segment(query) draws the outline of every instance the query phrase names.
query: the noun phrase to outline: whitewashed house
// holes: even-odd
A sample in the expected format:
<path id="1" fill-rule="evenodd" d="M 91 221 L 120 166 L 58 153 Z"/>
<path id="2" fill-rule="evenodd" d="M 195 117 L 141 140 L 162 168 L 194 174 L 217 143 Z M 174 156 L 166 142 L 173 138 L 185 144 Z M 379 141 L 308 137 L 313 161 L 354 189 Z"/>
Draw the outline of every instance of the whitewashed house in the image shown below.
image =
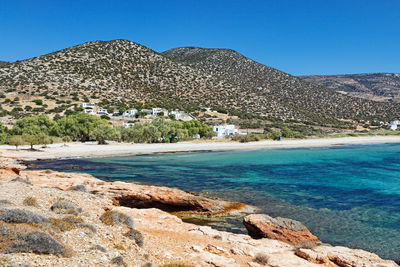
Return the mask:
<path id="1" fill-rule="evenodd" d="M 130 122 L 126 123 L 123 123 L 123 127 L 125 128 L 129 128 L 134 126 L 134 123 L 128 123 Z"/>
<path id="2" fill-rule="evenodd" d="M 124 116 L 128 117 L 132 117 L 137 116 L 135 115 L 139 112 L 138 111 L 137 109 L 132 109 L 130 110 L 126 110 L 123 115 Z"/>
<path id="3" fill-rule="evenodd" d="M 151 114 L 155 116 L 159 115 L 162 111 L 163 113 L 163 109 L 161 108 L 155 107 L 157 108 L 152 108 L 151 110 Z"/>
<path id="4" fill-rule="evenodd" d="M 95 115 L 95 111 L 94 113 L 93 109 L 84 109 L 84 113 L 91 114 L 91 115 Z"/>
<path id="5" fill-rule="evenodd" d="M 398 120 L 390 122 L 389 126 L 387 127 L 391 130 L 397 130 L 399 125 L 400 125 L 400 121 Z"/>
<path id="6" fill-rule="evenodd" d="M 104 115 L 108 115 L 107 109 L 101 108 L 99 108 L 97 112 L 97 114 Z"/>
<path id="7" fill-rule="evenodd" d="M 169 112 L 169 115 L 175 115 L 175 119 L 177 119 L 178 120 L 182 118 L 182 113 L 179 111 L 173 111 Z"/>
<path id="8" fill-rule="evenodd" d="M 83 103 L 82 102 L 81 107 L 85 109 L 88 108 L 92 108 L 92 109 L 96 107 L 96 104 L 92 103 Z"/>
<path id="9" fill-rule="evenodd" d="M 223 137 L 231 135 L 235 135 L 238 131 L 235 127 L 235 125 L 218 125 L 213 127 L 213 131 L 217 133 L 217 137 Z"/>

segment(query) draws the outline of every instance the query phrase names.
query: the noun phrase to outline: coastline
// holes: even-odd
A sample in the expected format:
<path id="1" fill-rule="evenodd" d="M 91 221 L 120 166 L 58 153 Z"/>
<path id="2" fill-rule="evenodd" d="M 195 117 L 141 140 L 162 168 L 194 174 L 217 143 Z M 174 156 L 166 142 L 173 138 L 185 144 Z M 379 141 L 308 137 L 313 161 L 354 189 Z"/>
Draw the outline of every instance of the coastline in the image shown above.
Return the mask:
<path id="1" fill-rule="evenodd" d="M 80 143 L 69 143 L 66 147 L 62 144 L 53 144 L 35 151 L 30 151 L 28 146 L 23 146 L 17 151 L 14 146 L 4 145 L 0 146 L 0 156 L 7 158 L 14 158 L 27 161 L 32 160 L 53 160 L 65 158 L 82 158 L 116 156 L 167 153 L 209 152 L 217 151 L 238 150 L 278 149 L 293 148 L 302 148 L 325 147 L 344 145 L 395 143 L 400 143 L 400 136 L 369 136 L 367 137 L 353 137 L 331 138 L 299 139 L 290 139 L 279 141 L 266 140 L 257 142 L 242 143 L 230 141 L 210 141 L 212 140 L 174 143 L 136 144 L 131 144 L 111 142 L 109 145 L 98 145 L 94 142 Z"/>
<path id="2" fill-rule="evenodd" d="M 184 192 L 172 188 L 129 184 L 122 182 L 107 183 L 87 174 L 79 173 L 63 173 L 47 170 L 24 170 L 14 165 L 17 161 L 56 159 L 72 157 L 93 157 L 144 154 L 202 152 L 231 150 L 274 149 L 319 147 L 346 145 L 390 143 L 400 143 L 400 137 L 384 136 L 386 137 L 348 137 L 344 138 L 273 141 L 267 141 L 248 143 L 224 142 L 189 142 L 173 144 L 122 144 L 98 145 L 94 143 L 74 143 L 66 147 L 61 144 L 54 144 L 40 151 L 30 151 L 25 147 L 19 151 L 10 146 L 0 146 L 1 156 L 5 159 L 2 178 L 5 192 L 33 191 L 35 196 L 41 195 L 39 201 L 47 201 L 49 192 L 53 201 L 61 196 L 85 203 L 89 201 L 85 192 L 72 195 L 68 188 L 84 184 L 94 196 L 90 198 L 92 207 L 96 208 L 90 222 L 104 231 L 98 219 L 105 204 L 110 209 L 131 215 L 138 223 L 138 230 L 144 234 L 147 247 L 138 249 L 151 256 L 152 262 L 169 263 L 173 257 L 189 263 L 202 263 L 198 266 L 260 266 L 255 261 L 258 251 L 268 251 L 268 264 L 275 266 L 350 266 L 346 263 L 353 263 L 365 266 L 369 264 L 380 264 L 380 266 L 398 266 L 394 261 L 382 259 L 375 254 L 362 250 L 323 244 L 308 246 L 307 242 L 300 245 L 289 244 L 279 239 L 252 239 L 249 235 L 237 234 L 215 230 L 207 226 L 200 226 L 184 222 L 175 216 L 158 209 L 158 205 L 149 202 L 149 207 L 128 207 L 111 200 L 110 194 L 122 194 L 125 198 L 138 197 L 148 200 L 150 190 L 154 193 L 149 199 L 158 199 L 162 202 L 175 198 L 173 202 L 193 202 L 193 196 Z M 79 235 L 74 233 L 64 236 L 76 244 L 77 254 L 72 259 L 62 258 L 63 261 L 81 262 L 83 258 L 87 259 L 88 247 L 81 247 L 83 243 L 78 240 Z M 121 252 L 115 245 L 104 241 L 101 245 L 108 248 L 111 254 L 105 259 L 106 263 Z M 112 234 L 118 237 L 118 243 L 138 250 L 119 231 Z M 22 187 L 24 182 L 14 183 L 9 180 L 13 177 L 28 177 L 33 184 Z M 37 255 L 35 260 L 47 263 L 54 263 L 54 259 L 49 256 Z M 137 261 L 137 256 L 125 252 L 124 259 L 132 262 Z M 21 261 L 30 260 L 31 254 L 24 256 L 12 256 Z M 158 244 L 162 239 L 165 246 L 160 257 Z M 212 199 L 200 199 L 199 201 L 207 206 Z M 99 259 L 100 255 L 94 255 L 88 260 Z M 111 201 L 111 202 L 97 206 L 98 202 Z M 22 197 L 19 193 L 11 193 L 11 195 Z M 39 194 L 40 187 L 47 191 Z M 211 202 L 210 207 L 220 207 Z M 219 215 L 217 210 L 212 217 Z"/>

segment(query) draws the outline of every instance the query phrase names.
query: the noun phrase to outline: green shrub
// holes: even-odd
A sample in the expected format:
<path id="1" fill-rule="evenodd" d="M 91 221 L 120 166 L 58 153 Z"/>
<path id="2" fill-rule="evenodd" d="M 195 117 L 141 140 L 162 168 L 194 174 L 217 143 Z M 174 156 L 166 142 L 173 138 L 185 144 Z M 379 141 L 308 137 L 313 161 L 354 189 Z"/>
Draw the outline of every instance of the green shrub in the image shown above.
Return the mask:
<path id="1" fill-rule="evenodd" d="M 37 105 L 43 105 L 43 100 L 40 99 L 36 99 L 31 102 L 33 102 Z"/>

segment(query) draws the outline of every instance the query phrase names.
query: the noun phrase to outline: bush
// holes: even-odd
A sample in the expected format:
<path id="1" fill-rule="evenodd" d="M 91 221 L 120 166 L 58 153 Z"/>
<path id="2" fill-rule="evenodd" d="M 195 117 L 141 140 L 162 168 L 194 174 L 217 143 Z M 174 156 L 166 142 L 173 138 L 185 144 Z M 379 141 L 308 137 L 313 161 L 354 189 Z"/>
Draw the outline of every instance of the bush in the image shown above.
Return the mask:
<path id="1" fill-rule="evenodd" d="M 134 229 L 130 229 L 124 236 L 128 237 L 129 239 L 134 240 L 136 244 L 140 247 L 143 247 L 144 243 L 143 235 L 142 235 L 140 231 Z"/>
<path id="2" fill-rule="evenodd" d="M 93 250 L 98 250 L 105 253 L 106 251 L 107 253 L 107 249 L 104 247 L 100 245 L 94 245 L 94 246 L 90 248 Z"/>
<path id="3" fill-rule="evenodd" d="M 260 139 L 262 138 L 258 135 L 252 134 L 248 135 L 236 135 L 232 137 L 233 142 L 234 141 L 238 141 L 242 143 L 249 142 L 253 142 L 262 140 Z"/>
<path id="4" fill-rule="evenodd" d="M 66 232 L 72 230 L 76 228 L 82 228 L 87 226 L 83 223 L 85 222 L 81 217 L 73 216 L 66 216 L 68 217 L 60 218 L 50 218 L 50 222 L 52 227 L 57 230 L 61 232 Z"/>
<path id="5" fill-rule="evenodd" d="M 50 209 L 54 212 L 58 214 L 72 214 L 76 215 L 80 213 L 82 210 L 82 209 L 75 206 L 75 204 L 70 201 L 62 199 L 60 199 L 53 204 Z"/>
<path id="6" fill-rule="evenodd" d="M 15 178 L 14 177 L 11 181 L 10 179 L 10 182 L 18 182 L 25 183 L 30 185 L 31 183 L 31 182 L 28 175 L 26 178 L 23 178 L 19 176 Z"/>
<path id="7" fill-rule="evenodd" d="M 40 99 L 36 99 L 31 102 L 33 102 L 37 105 L 43 105 L 43 100 Z"/>
<path id="8" fill-rule="evenodd" d="M 9 223 L 21 223 L 34 224 L 38 224 L 49 221 L 47 218 L 27 210 L 15 209 L 5 209 L 7 210 L 2 210 L 0 214 L 0 221 L 3 221 Z"/>
<path id="9" fill-rule="evenodd" d="M 0 206 L 5 205 L 12 205 L 12 202 L 8 201 L 10 200 L 1 199 L 0 202 Z"/>
<path id="10" fill-rule="evenodd" d="M 25 142 L 23 138 L 21 137 L 23 136 L 12 136 L 9 140 L 8 144 L 16 147 L 16 150 L 18 150 L 18 147 L 24 144 Z"/>
<path id="11" fill-rule="evenodd" d="M 42 232 L 36 231 L 23 235 L 19 236 L 18 242 L 12 244 L 8 246 L 8 252 L 11 253 L 28 252 L 42 254 L 50 254 L 63 255 L 65 251 L 64 246 L 49 235 Z"/>
<path id="12" fill-rule="evenodd" d="M 107 225 L 111 225 L 120 224 L 120 223 L 124 224 L 130 228 L 135 230 L 134 221 L 130 216 L 119 212 L 108 210 L 107 210 L 101 215 L 100 219 L 103 223 Z"/>
<path id="13" fill-rule="evenodd" d="M 69 188 L 68 190 L 75 191 L 88 192 L 88 190 L 85 185 L 79 184 L 80 185 L 76 185 Z"/>
<path id="14" fill-rule="evenodd" d="M 269 261 L 270 257 L 265 253 L 257 253 L 253 260 L 258 263 L 264 265 L 270 264 L 269 263 Z"/>
<path id="15" fill-rule="evenodd" d="M 24 199 L 23 204 L 23 205 L 28 206 L 39 207 L 38 202 L 37 204 L 37 199 L 33 197 L 28 197 Z"/>
<path id="16" fill-rule="evenodd" d="M 124 266 L 124 267 L 128 266 L 126 262 L 124 260 L 122 256 L 118 256 L 114 258 L 110 261 L 111 263 L 111 264 L 119 266 Z"/>
<path id="17" fill-rule="evenodd" d="M 301 248 L 308 249 L 312 249 L 316 247 L 317 245 L 318 247 L 318 242 L 310 240 L 306 240 L 298 243 L 294 246 L 296 250 L 297 249 Z"/>

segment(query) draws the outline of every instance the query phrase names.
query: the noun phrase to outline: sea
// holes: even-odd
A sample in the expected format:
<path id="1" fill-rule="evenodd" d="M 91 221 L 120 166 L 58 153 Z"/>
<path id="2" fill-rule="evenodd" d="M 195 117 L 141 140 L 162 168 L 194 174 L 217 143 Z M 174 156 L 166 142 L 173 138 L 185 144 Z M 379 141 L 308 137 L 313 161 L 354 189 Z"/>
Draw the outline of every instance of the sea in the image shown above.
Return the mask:
<path id="1" fill-rule="evenodd" d="M 61 171 L 74 172 L 85 172 L 107 181 L 123 180 L 153 185 L 176 187 L 183 190 L 245 203 L 257 207 L 260 213 L 289 218 L 300 221 L 325 243 L 363 249 L 376 253 L 383 258 L 400 262 L 400 144 L 389 144 L 359 145 L 342 145 L 318 148 L 280 149 L 266 149 L 243 151 L 230 151 L 195 153 L 157 154 L 92 158 L 70 159 L 52 161 L 36 161 L 36 168 L 48 168 Z M 233 217 L 220 220 L 199 220 L 191 222 L 209 225 L 217 229 L 240 233 L 247 233 L 242 223 L 243 218 Z"/>

